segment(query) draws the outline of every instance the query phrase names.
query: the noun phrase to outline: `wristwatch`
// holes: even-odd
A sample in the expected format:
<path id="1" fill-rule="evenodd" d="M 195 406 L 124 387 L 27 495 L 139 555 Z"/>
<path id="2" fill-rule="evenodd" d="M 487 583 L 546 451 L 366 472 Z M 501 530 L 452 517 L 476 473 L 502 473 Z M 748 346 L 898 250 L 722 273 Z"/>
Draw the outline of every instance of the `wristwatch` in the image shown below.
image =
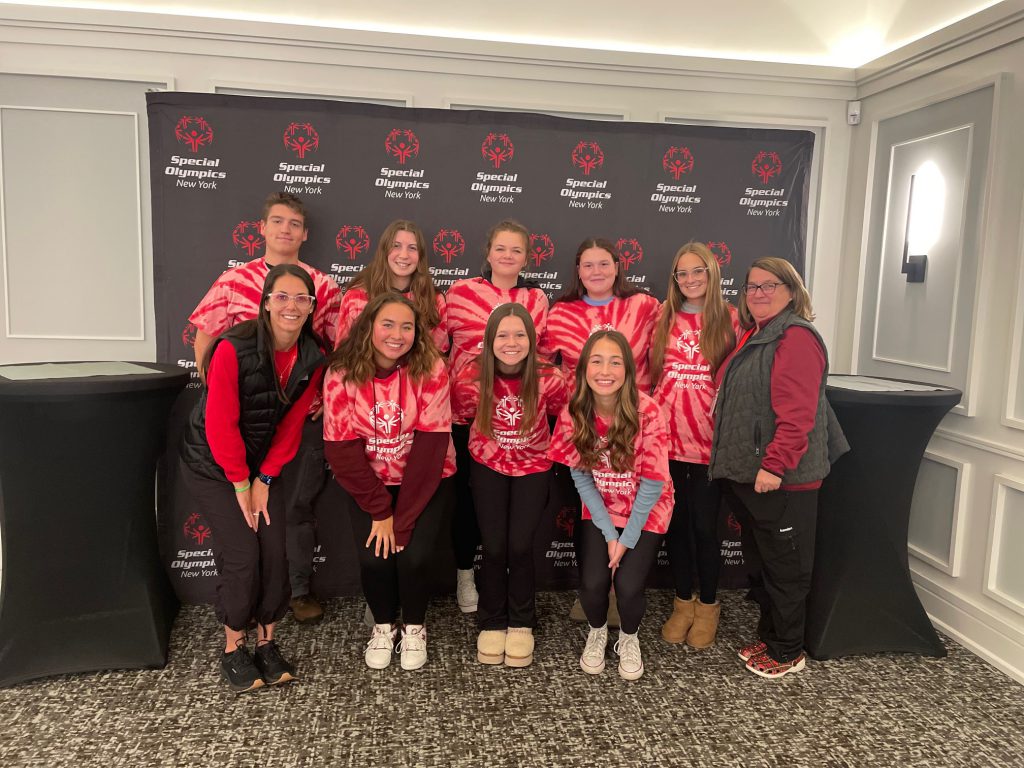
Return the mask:
<path id="1" fill-rule="evenodd" d="M 257 475 L 258 479 L 266 485 L 269 486 L 271 485 L 275 478 L 272 476 L 265 474 L 261 473 Z"/>

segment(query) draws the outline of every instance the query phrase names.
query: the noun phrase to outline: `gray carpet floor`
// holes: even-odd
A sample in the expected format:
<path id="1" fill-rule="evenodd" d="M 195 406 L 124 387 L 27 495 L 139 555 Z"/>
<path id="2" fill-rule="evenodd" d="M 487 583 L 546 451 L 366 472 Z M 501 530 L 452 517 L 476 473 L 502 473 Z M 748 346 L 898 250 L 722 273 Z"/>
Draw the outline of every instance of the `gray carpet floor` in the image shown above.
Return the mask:
<path id="1" fill-rule="evenodd" d="M 808 663 L 806 671 L 770 682 L 745 673 L 735 651 L 751 639 L 756 609 L 737 592 L 725 592 L 719 643 L 699 653 L 663 643 L 659 625 L 670 609 L 671 593 L 653 590 L 641 638 L 647 674 L 632 684 L 619 679 L 609 645 L 609 665 L 602 675 L 590 677 L 578 669 L 585 633 L 566 618 L 573 596 L 566 592 L 540 594 L 536 660 L 530 669 L 487 668 L 475 662 L 475 624 L 448 599 L 434 602 L 428 615 L 429 663 L 419 671 L 404 672 L 395 661 L 386 671 L 368 670 L 361 657 L 367 636 L 361 599 L 329 600 L 327 619 L 315 628 L 283 621 L 279 635 L 282 647 L 299 668 L 301 682 L 235 697 L 221 683 L 216 669 L 222 635 L 209 606 L 185 606 L 175 624 L 168 666 L 162 670 L 116 671 L 51 678 L 0 690 L 0 767 L 41 766 L 488 766 L 1024 766 L 1024 688 L 950 640 L 946 659 L 887 654 Z"/>

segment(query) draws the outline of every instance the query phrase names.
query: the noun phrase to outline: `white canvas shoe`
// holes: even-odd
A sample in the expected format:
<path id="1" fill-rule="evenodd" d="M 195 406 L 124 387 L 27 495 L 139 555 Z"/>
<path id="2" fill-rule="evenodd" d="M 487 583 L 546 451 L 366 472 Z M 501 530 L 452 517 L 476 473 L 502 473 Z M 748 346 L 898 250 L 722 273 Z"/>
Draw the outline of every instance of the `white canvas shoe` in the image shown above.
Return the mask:
<path id="1" fill-rule="evenodd" d="M 638 680 L 643 674 L 644 670 L 639 642 L 638 633 L 628 634 L 620 631 L 619 638 L 613 649 L 619 656 L 618 672 L 624 680 Z"/>
<path id="2" fill-rule="evenodd" d="M 457 572 L 457 584 L 456 597 L 458 606 L 463 613 L 469 613 L 476 612 L 479 598 L 475 583 L 475 573 L 474 569 L 459 569 Z"/>
<path id="3" fill-rule="evenodd" d="M 590 628 L 585 648 L 580 660 L 581 669 L 590 674 L 599 674 L 605 669 L 605 653 L 608 637 L 607 624 L 599 628 Z"/>
<path id="4" fill-rule="evenodd" d="M 374 624 L 373 629 L 364 654 L 364 658 L 367 666 L 373 669 L 383 669 L 390 665 L 398 629 L 389 624 Z"/>
<path id="5" fill-rule="evenodd" d="M 427 660 L 427 642 L 425 625 L 406 625 L 402 630 L 402 638 L 399 645 L 401 656 L 401 667 L 406 670 L 415 670 L 423 666 Z"/>

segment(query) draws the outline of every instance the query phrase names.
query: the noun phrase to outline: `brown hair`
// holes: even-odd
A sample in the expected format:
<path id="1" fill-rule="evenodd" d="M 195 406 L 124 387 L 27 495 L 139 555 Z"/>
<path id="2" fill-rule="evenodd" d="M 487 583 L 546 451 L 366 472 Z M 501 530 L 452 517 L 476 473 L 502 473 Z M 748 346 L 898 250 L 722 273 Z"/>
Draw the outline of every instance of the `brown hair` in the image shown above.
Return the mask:
<path id="1" fill-rule="evenodd" d="M 284 192 L 276 192 L 268 196 L 264 201 L 261 216 L 261 221 L 267 221 L 271 209 L 276 205 L 283 205 L 303 217 L 303 230 L 308 229 L 308 217 L 306 208 L 304 204 L 299 198 L 292 194 Z"/>
<path id="2" fill-rule="evenodd" d="M 792 295 L 791 304 L 793 313 L 810 322 L 815 318 L 812 307 L 810 297 L 801 277 L 791 263 L 784 259 L 773 257 L 763 257 L 754 261 L 749 268 L 744 279 L 744 286 L 749 282 L 750 272 L 755 268 L 766 271 L 773 275 L 789 289 Z M 756 324 L 749 310 L 747 303 L 745 290 L 740 290 L 739 312 L 741 323 L 744 328 L 752 328 Z"/>
<path id="3" fill-rule="evenodd" d="M 556 299 L 554 303 L 577 300 L 582 299 L 586 292 L 579 275 L 579 266 L 582 255 L 588 249 L 597 248 L 608 252 L 616 266 L 616 275 L 613 282 L 612 291 L 613 297 L 624 298 L 640 292 L 626 281 L 621 264 L 620 255 L 616 246 L 608 239 L 597 237 L 590 237 L 583 240 L 578 246 L 575 257 L 574 265 L 568 285 L 563 294 Z"/>

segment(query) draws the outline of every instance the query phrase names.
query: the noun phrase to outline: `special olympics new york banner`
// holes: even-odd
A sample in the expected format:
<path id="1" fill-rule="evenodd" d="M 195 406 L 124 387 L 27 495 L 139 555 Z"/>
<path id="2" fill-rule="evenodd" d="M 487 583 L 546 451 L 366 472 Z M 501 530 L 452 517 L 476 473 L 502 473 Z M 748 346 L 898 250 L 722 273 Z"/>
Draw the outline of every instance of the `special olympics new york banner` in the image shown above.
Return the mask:
<path id="1" fill-rule="evenodd" d="M 369 261 L 382 228 L 396 218 L 413 219 L 424 229 L 435 282 L 442 291 L 459 279 L 479 274 L 486 230 L 502 218 L 517 218 L 533 232 L 526 275 L 555 299 L 570 280 L 577 244 L 587 236 L 603 236 L 616 243 L 629 281 L 663 300 L 672 256 L 688 239 L 708 242 L 723 268 L 723 292 L 734 303 L 749 263 L 764 255 L 782 256 L 804 273 L 809 185 L 814 135 L 806 131 L 575 120 L 529 113 L 401 108 L 343 102 L 155 92 L 147 95 L 150 136 L 155 299 L 158 360 L 193 368 L 192 330 L 186 320 L 219 273 L 263 254 L 259 220 L 262 201 L 272 191 L 288 191 L 301 197 L 309 209 L 309 235 L 299 257 L 344 285 Z M 214 570 L 210 531 L 176 483 L 173 470 L 161 509 L 162 543 L 176 590 L 186 602 L 211 599 Z M 319 547 L 314 588 L 322 597 L 357 591 L 358 573 L 347 518 L 337 512 L 338 496 L 329 489 L 318 505 Z M 538 534 L 539 587 L 574 586 L 572 521 L 554 499 L 547 529 Z M 738 586 L 745 570 L 735 520 L 723 521 L 724 586 Z M 198 378 L 193 371 L 192 391 L 182 398 L 174 418 L 180 425 L 195 399 Z"/>

